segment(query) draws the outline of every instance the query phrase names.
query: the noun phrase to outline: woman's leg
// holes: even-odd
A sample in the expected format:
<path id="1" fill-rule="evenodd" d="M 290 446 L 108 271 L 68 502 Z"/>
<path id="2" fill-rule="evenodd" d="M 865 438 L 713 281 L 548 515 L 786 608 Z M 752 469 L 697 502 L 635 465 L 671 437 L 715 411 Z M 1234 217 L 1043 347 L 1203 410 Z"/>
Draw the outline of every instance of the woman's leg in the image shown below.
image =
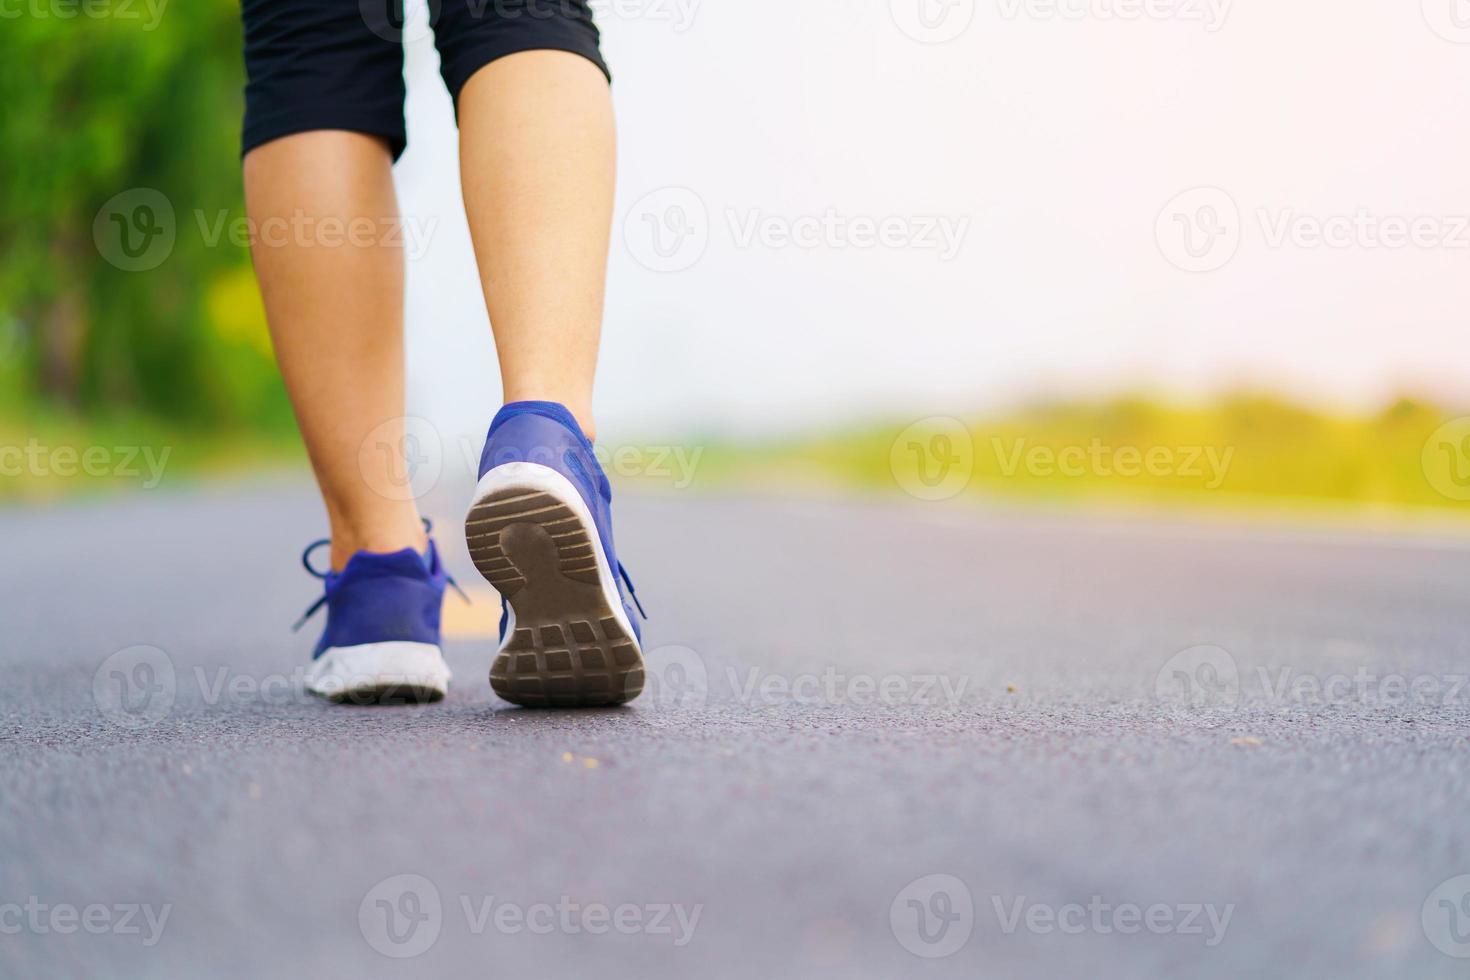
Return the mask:
<path id="1" fill-rule="evenodd" d="M 249 151 L 244 164 L 247 211 L 257 232 L 252 251 L 276 353 L 330 518 L 333 568 L 340 570 L 355 551 L 392 552 L 409 546 L 422 550 L 426 543 L 403 463 L 404 363 L 403 340 L 404 270 L 399 238 L 386 232 L 398 218 L 389 147 L 382 138 L 338 130 L 317 130 L 272 140 Z M 367 236 L 338 235 L 335 225 L 351 230 L 354 220 L 360 230 L 375 229 Z"/>
<path id="2" fill-rule="evenodd" d="M 459 94 L 460 153 L 464 198 L 500 365 L 505 401 L 542 400 L 562 403 L 574 414 L 589 439 L 595 436 L 591 402 L 601 323 L 615 179 L 615 129 L 608 81 L 600 67 L 581 55 L 559 50 L 526 50 L 494 60 L 473 74 Z"/>

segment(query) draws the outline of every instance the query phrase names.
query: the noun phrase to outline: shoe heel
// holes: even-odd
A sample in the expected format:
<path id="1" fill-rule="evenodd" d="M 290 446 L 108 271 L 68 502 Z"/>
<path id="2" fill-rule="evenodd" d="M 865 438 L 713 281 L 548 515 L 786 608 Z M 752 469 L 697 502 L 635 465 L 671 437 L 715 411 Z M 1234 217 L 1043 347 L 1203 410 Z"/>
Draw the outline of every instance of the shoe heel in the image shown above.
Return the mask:
<path id="1" fill-rule="evenodd" d="M 535 464 L 517 463 L 495 468 L 484 477 L 466 521 L 466 539 L 473 564 L 509 604 L 513 617 L 489 675 L 496 694 L 515 704 L 540 707 L 616 706 L 638 696 L 645 682 L 640 646 L 624 615 L 620 597 L 615 603 L 608 598 L 610 577 L 592 521 L 575 489 L 557 472 Z"/>

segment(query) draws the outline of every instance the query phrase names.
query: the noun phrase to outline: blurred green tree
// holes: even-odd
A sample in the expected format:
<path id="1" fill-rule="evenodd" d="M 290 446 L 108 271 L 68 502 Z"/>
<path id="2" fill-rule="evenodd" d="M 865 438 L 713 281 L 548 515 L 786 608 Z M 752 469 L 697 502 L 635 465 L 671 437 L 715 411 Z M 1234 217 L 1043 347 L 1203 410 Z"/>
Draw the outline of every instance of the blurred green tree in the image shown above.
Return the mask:
<path id="1" fill-rule="evenodd" d="M 65 408 L 91 415 L 115 411 L 135 412 L 201 427 L 275 428 L 289 421 L 289 411 L 271 359 L 258 295 L 250 281 L 248 253 L 234 235 L 214 235 L 222 216 L 238 224 L 242 210 L 238 155 L 243 79 L 238 3 L 225 1 L 95 0 L 91 4 L 37 3 L 12 9 L 0 33 L 0 281 L 0 382 L 14 404 Z M 141 231 L 166 233 L 140 266 L 128 254 L 148 240 L 127 237 Z M 167 205 L 138 211 L 134 201 L 158 201 L 158 191 Z M 112 202 L 121 202 L 121 213 L 102 213 Z"/>

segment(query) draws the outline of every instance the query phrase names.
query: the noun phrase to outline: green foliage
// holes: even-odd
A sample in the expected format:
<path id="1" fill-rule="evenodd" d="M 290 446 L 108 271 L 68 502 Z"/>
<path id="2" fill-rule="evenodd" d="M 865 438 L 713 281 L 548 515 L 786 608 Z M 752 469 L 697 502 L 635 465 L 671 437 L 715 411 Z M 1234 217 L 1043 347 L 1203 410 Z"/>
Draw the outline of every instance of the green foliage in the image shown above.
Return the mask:
<path id="1" fill-rule="evenodd" d="M 0 383 L 9 410 L 68 409 L 97 419 L 112 413 L 134 413 L 201 427 L 277 428 L 290 419 L 281 386 L 263 345 L 218 328 L 208 311 L 208 297 L 218 284 L 248 269 L 248 254 L 225 237 L 210 243 L 198 218 L 242 213 L 238 147 L 243 85 L 238 4 L 221 0 L 91 2 L 26 4 L 0 28 L 0 161 Z M 94 220 L 109 199 L 138 187 L 159 190 L 172 206 L 176 239 L 171 252 L 154 268 L 128 272 L 108 260 L 93 239 Z"/>

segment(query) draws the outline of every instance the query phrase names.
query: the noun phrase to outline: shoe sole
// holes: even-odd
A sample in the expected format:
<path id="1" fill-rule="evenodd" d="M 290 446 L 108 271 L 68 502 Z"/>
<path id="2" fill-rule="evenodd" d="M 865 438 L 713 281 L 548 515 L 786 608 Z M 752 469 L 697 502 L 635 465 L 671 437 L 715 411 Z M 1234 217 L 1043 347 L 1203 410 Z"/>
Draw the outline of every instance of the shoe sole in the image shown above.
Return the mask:
<path id="1" fill-rule="evenodd" d="M 594 523 L 582 497 L 565 477 L 548 467 L 531 463 L 508 463 L 494 468 L 481 480 L 466 520 L 466 539 L 473 564 L 509 604 L 511 614 L 505 638 L 490 671 L 490 686 L 504 700 L 527 707 L 592 707 L 622 704 L 638 696 L 644 686 L 644 668 L 640 645 L 627 617 Z"/>
<path id="2" fill-rule="evenodd" d="M 428 704 L 445 698 L 452 675 L 439 648 L 433 644 L 391 641 L 350 647 L 330 648 L 312 663 L 306 682 L 308 692 L 337 704 L 382 705 Z"/>

